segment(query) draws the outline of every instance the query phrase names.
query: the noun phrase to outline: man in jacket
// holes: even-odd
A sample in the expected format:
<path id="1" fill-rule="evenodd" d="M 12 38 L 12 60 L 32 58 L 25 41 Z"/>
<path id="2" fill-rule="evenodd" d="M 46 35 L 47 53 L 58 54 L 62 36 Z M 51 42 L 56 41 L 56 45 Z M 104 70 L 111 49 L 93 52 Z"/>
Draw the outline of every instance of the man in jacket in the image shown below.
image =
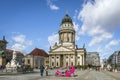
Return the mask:
<path id="1" fill-rule="evenodd" d="M 44 67 L 42 63 L 40 66 L 40 71 L 42 77 L 44 72 Z"/>

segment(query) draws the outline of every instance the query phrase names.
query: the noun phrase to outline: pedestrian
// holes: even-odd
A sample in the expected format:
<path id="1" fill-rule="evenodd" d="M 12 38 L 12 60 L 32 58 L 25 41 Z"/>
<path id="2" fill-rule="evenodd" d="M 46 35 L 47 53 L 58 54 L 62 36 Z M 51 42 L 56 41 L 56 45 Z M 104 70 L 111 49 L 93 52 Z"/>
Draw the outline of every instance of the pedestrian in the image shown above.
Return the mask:
<path id="1" fill-rule="evenodd" d="M 46 76 L 48 76 L 48 66 L 45 67 Z"/>
<path id="2" fill-rule="evenodd" d="M 44 67 L 42 63 L 40 66 L 40 73 L 42 77 L 44 72 Z"/>

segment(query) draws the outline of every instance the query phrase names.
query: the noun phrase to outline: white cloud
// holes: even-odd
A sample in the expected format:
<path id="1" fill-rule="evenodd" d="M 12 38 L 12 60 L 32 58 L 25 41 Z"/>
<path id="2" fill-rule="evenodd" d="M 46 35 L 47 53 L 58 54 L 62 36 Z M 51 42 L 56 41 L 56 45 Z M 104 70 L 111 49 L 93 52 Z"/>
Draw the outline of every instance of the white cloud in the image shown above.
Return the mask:
<path id="1" fill-rule="evenodd" d="M 94 36 L 92 40 L 90 41 L 89 46 L 93 46 L 101 43 L 104 42 L 104 41 L 112 38 L 112 34 L 104 32 L 105 33 L 98 35 L 100 36 Z"/>
<path id="2" fill-rule="evenodd" d="M 59 37 L 58 39 L 59 35 L 57 34 L 52 34 L 52 35 L 48 37 L 49 44 L 52 46 L 57 42 L 58 44 L 59 40 Z"/>
<path id="3" fill-rule="evenodd" d="M 22 34 L 12 37 L 12 39 L 14 43 L 10 48 L 14 50 L 21 51 L 21 52 L 25 51 L 28 47 L 32 45 L 32 41 L 31 40 L 27 40 L 25 35 L 20 35 Z"/>
<path id="4" fill-rule="evenodd" d="M 53 4 L 54 5 L 49 5 L 52 11 L 53 10 L 58 10 L 60 8 L 58 7 L 57 6 Z"/>
<path id="5" fill-rule="evenodd" d="M 79 24 L 78 24 L 74 22 L 73 21 L 75 31 L 76 31 L 75 39 L 77 42 L 80 38 L 79 33 Z"/>
<path id="6" fill-rule="evenodd" d="M 76 8 L 75 13 L 73 17 L 75 20 L 77 18 L 78 10 Z"/>
<path id="7" fill-rule="evenodd" d="M 113 40 L 109 42 L 105 47 L 107 49 L 111 49 L 112 46 L 116 46 L 120 44 L 120 40 Z"/>
<path id="8" fill-rule="evenodd" d="M 52 0 L 47 0 L 47 3 L 51 10 L 58 10 L 60 8 L 54 4 L 53 4 Z"/>
<path id="9" fill-rule="evenodd" d="M 120 12 L 119 3 L 120 5 L 120 0 L 95 0 L 95 1 L 94 5 L 93 2 L 90 1 L 83 5 L 83 7 L 81 11 L 79 12 L 78 19 L 82 21 L 83 23 L 83 24 L 79 33 L 80 34 L 86 34 L 92 37 L 92 39 L 89 44 L 89 46 L 91 46 L 102 43 L 103 41 L 113 38 L 113 34 L 110 32 L 113 31 L 119 27 L 120 27 L 120 15 L 119 17 Z"/>
<path id="10" fill-rule="evenodd" d="M 16 36 L 12 38 L 15 42 L 19 43 L 23 43 L 25 39 L 25 36 L 23 35 L 19 35 L 17 36 Z"/>

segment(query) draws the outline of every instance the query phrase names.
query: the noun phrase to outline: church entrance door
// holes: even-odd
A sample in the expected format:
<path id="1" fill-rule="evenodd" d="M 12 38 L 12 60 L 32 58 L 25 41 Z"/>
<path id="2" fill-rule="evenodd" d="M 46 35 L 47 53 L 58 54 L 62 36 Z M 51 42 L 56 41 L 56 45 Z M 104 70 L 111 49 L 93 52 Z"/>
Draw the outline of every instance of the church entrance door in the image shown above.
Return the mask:
<path id="1" fill-rule="evenodd" d="M 60 65 L 62 68 L 63 64 L 63 55 L 60 55 Z"/>

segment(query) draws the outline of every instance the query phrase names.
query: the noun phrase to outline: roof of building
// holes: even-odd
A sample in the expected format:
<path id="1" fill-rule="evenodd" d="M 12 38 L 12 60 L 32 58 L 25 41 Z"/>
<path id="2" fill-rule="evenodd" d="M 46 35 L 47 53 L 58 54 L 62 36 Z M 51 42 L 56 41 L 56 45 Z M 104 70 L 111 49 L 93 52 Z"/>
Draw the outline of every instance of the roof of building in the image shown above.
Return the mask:
<path id="1" fill-rule="evenodd" d="M 87 52 L 87 54 L 92 55 L 99 55 L 99 53 L 97 52 Z"/>
<path id="2" fill-rule="evenodd" d="M 112 54 L 115 55 L 120 55 L 120 51 L 116 51 Z"/>
<path id="3" fill-rule="evenodd" d="M 66 13 L 66 14 L 62 20 L 62 24 L 66 22 L 71 22 L 69 23 L 73 24 L 72 21 L 71 17 L 67 14 L 69 13 Z"/>
<path id="4" fill-rule="evenodd" d="M 75 32 L 74 26 L 71 18 L 68 14 L 67 12 L 66 14 L 63 18 L 61 24 L 60 31 L 62 31 L 62 33 L 65 29 L 65 33 L 68 29 L 68 31 L 71 30 Z"/>
<path id="5" fill-rule="evenodd" d="M 14 50 L 6 49 L 6 53 L 8 54 L 13 53 Z M 22 53 L 19 51 L 14 51 L 16 52 L 18 56 L 24 56 L 23 53 Z"/>
<path id="6" fill-rule="evenodd" d="M 29 55 L 40 56 L 48 57 L 49 56 L 43 49 L 35 48 L 35 49 L 31 51 Z"/>

